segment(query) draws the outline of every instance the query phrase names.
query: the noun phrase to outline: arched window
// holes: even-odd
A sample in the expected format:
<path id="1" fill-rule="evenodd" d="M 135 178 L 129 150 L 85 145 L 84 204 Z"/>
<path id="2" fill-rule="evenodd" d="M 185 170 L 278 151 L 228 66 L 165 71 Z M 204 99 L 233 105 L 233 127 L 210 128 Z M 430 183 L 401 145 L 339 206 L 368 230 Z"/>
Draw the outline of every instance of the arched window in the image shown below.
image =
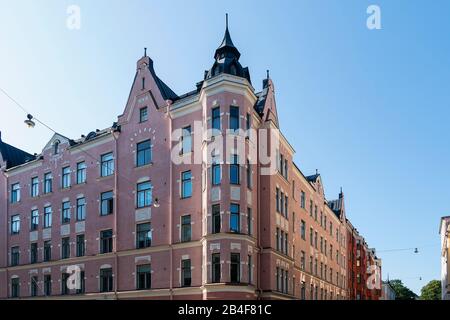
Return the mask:
<path id="1" fill-rule="evenodd" d="M 53 151 L 54 155 L 58 154 L 59 152 L 59 146 L 60 142 L 59 140 L 55 140 L 53 146 Z"/>

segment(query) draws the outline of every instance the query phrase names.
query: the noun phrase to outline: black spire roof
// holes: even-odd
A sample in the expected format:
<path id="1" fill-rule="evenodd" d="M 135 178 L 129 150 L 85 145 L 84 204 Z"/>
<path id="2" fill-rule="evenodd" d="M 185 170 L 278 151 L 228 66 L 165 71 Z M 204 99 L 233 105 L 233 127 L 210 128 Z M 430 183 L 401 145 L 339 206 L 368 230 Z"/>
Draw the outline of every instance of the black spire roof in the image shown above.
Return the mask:
<path id="1" fill-rule="evenodd" d="M 0 152 L 1 156 L 6 163 L 6 169 L 8 169 L 25 163 L 32 160 L 36 159 L 36 157 L 24 151 L 6 143 L 2 141 L 1 136 L 1 131 L 0 134 Z"/>
<path id="2" fill-rule="evenodd" d="M 228 13 L 226 16 L 226 28 L 223 40 L 219 47 L 216 49 L 214 57 L 215 61 L 211 69 L 205 72 L 205 80 L 213 77 L 220 74 L 224 73 L 234 75 L 240 77 L 246 78 L 251 83 L 249 71 L 247 67 L 243 68 L 239 61 L 240 55 L 241 55 L 239 51 L 235 46 L 231 38 L 228 26 Z"/>

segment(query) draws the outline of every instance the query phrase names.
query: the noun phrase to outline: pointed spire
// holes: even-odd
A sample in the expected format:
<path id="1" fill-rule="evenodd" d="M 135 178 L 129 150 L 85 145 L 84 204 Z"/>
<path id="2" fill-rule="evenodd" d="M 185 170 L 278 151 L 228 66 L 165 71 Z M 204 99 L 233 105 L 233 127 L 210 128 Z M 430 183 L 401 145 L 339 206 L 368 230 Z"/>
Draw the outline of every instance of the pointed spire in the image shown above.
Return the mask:
<path id="1" fill-rule="evenodd" d="M 221 58 L 222 54 L 224 54 L 229 57 L 234 57 L 238 60 L 240 56 L 240 54 L 238 50 L 234 45 L 230 35 L 228 24 L 228 12 L 226 15 L 226 28 L 224 36 L 222 42 L 216 51 L 215 55 L 215 59 Z"/>
<path id="2" fill-rule="evenodd" d="M 148 48 L 144 47 L 144 57 L 147 57 L 147 49 Z"/>
<path id="3" fill-rule="evenodd" d="M 267 75 L 267 80 L 270 79 L 270 76 L 268 68 L 266 71 Z"/>

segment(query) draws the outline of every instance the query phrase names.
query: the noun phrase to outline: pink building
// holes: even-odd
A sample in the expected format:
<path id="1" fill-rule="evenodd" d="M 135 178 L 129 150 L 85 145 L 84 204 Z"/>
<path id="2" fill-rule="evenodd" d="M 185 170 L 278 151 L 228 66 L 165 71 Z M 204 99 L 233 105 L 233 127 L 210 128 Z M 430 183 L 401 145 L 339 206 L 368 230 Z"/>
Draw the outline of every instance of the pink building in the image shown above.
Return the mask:
<path id="1" fill-rule="evenodd" d="M 172 299 L 346 299 L 346 222 L 343 197 L 329 204 L 325 198 L 320 174 L 305 177 L 292 160 L 294 151 L 282 134 L 277 145 L 270 135 L 268 139 L 271 159 L 276 159 L 275 171 L 270 176 L 261 172 L 269 166 L 261 164 L 259 149 L 263 142 L 261 136 L 233 143 L 230 159 L 219 159 L 204 142 L 226 137 L 225 129 L 279 129 L 273 83 L 269 76 L 263 80 L 262 92 L 256 92 L 252 85 L 248 68 L 243 68 L 239 62 L 240 53 L 233 43 L 227 27 L 223 41 L 215 53 L 213 65 L 193 92 L 177 96 L 155 73 L 152 60 L 145 54 L 137 63 L 136 73 L 124 112 L 110 128 L 94 131 L 75 140 L 56 133 L 38 155 L 31 155 L 0 141 L 0 298 Z M 206 128 L 222 130 L 211 139 L 204 134 Z M 191 159 L 195 164 L 178 164 L 173 161 L 174 155 L 184 160 Z M 75 278 L 77 287 L 66 286 Z M 243 153 L 233 156 L 242 147 Z"/>

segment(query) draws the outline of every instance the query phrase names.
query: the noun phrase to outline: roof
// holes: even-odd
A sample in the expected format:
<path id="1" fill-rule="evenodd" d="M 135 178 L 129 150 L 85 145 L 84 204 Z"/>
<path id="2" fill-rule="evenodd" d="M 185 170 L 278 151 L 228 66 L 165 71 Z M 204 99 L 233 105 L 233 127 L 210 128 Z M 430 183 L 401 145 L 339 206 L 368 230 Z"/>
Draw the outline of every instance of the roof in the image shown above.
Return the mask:
<path id="1" fill-rule="evenodd" d="M 333 212 L 340 218 L 341 210 L 343 207 L 343 200 L 341 197 L 340 199 L 332 200 L 328 201 L 328 205 Z"/>
<path id="2" fill-rule="evenodd" d="M 33 160 L 37 157 L 28 153 L 20 149 L 13 146 L 2 141 L 0 135 L 0 153 L 4 161 L 6 161 L 6 169 L 20 165 Z"/>
<path id="3" fill-rule="evenodd" d="M 313 174 L 315 175 L 306 176 L 305 178 L 310 182 L 315 182 L 318 178 L 321 175 L 319 174 Z"/>

